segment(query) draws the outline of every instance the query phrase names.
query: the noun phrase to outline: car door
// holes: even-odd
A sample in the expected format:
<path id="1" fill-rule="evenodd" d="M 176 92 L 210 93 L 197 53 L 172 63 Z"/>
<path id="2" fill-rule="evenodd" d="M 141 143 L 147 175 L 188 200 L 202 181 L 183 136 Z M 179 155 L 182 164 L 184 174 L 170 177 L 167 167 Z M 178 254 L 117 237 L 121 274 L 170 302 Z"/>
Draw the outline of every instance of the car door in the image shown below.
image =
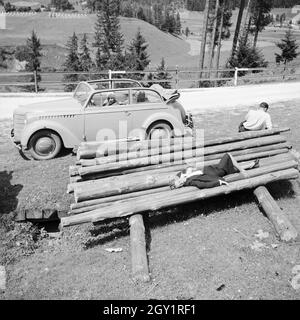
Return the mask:
<path id="1" fill-rule="evenodd" d="M 135 88 L 136 89 L 131 89 L 131 104 L 127 108 L 128 112 L 130 112 L 132 120 L 131 121 L 132 126 L 131 127 L 132 132 L 138 132 L 143 126 L 147 119 L 154 115 L 153 114 L 168 110 L 167 106 L 164 104 L 159 94 L 152 90 L 148 90 L 144 88 L 139 89 Z"/>
<path id="2" fill-rule="evenodd" d="M 85 109 L 85 136 L 87 141 L 104 140 L 113 140 L 128 138 L 129 129 L 131 126 L 131 113 L 127 111 L 126 107 L 128 103 L 129 90 L 110 90 L 112 91 L 97 92 L 92 95 Z M 113 95 L 117 98 L 116 103 L 109 105 L 107 103 L 109 95 Z"/>

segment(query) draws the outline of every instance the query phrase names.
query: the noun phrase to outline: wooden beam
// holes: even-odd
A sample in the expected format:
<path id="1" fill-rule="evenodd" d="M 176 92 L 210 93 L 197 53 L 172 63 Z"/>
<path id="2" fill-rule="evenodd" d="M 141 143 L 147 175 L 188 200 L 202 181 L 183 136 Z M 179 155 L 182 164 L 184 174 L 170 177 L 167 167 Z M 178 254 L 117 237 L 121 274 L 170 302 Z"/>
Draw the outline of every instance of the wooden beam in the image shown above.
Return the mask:
<path id="1" fill-rule="evenodd" d="M 152 140 L 145 140 L 141 141 L 129 142 L 124 145 L 124 141 L 117 144 L 113 141 L 110 153 L 107 149 L 107 156 L 111 155 L 134 152 L 141 152 L 150 149 L 154 153 L 153 149 L 162 149 L 163 147 L 167 147 L 175 150 L 175 149 L 187 144 L 192 144 L 200 146 L 210 146 L 233 142 L 241 141 L 260 137 L 274 135 L 289 131 L 289 128 L 275 128 L 277 129 L 244 132 L 236 134 L 232 136 L 212 139 L 209 139 L 203 142 L 202 139 L 197 139 L 197 137 L 184 137 L 168 139 Z M 103 142 L 85 142 L 80 145 L 77 154 L 77 159 L 91 159 L 99 157 L 105 157 L 102 150 Z M 100 146 L 99 152 L 97 151 Z"/>
<path id="2" fill-rule="evenodd" d="M 147 254 L 146 249 L 145 228 L 142 214 L 133 215 L 129 218 L 130 232 L 131 258 L 132 268 L 132 276 L 134 281 L 139 281 L 146 282 L 150 281 L 150 277 L 149 272 Z"/>
<path id="3" fill-rule="evenodd" d="M 140 167 L 163 163 L 168 163 L 176 161 L 181 161 L 207 155 L 217 154 L 223 152 L 230 152 L 236 150 L 244 150 L 248 148 L 252 148 L 286 142 L 285 138 L 279 135 L 277 136 L 270 136 L 243 141 L 230 143 L 226 144 L 213 146 L 204 148 L 200 148 L 195 150 L 186 150 L 183 152 L 174 152 L 173 154 L 169 154 L 155 155 L 150 157 L 146 157 L 124 161 L 117 162 L 105 164 L 101 164 L 88 167 L 82 167 L 78 169 L 79 174 L 82 176 L 103 172 L 110 171 Z"/>
<path id="4" fill-rule="evenodd" d="M 227 186 L 223 186 L 207 189 L 200 190 L 194 187 L 186 187 L 169 191 L 153 196 L 143 196 L 133 202 L 131 201 L 121 201 L 114 205 L 81 214 L 75 216 L 65 217 L 61 218 L 61 227 L 68 226 L 89 222 L 95 222 L 107 219 L 117 218 L 148 211 L 152 211 L 161 209 L 172 206 L 197 201 L 224 194 L 228 194 L 237 191 L 245 189 L 251 189 L 272 182 L 281 180 L 294 179 L 299 177 L 299 171 L 291 167 L 291 169 L 282 170 L 261 175 L 255 177 L 232 182 Z M 259 168 L 251 170 L 252 174 L 255 174 Z"/>
<path id="5" fill-rule="evenodd" d="M 119 201 L 131 198 L 136 198 L 145 195 L 149 195 L 157 193 L 165 192 L 170 190 L 169 186 L 163 187 L 134 192 L 118 195 L 101 198 L 74 203 L 71 206 L 71 210 L 68 214 L 79 214 L 85 212 L 91 211 L 109 205 L 113 202 Z M 291 160 L 293 159 L 288 153 L 281 155 L 277 156 L 263 159 L 260 160 L 260 167 L 273 165 Z M 239 165 L 243 167 L 243 166 L 248 164 L 248 162 L 243 162 Z M 170 177 L 175 175 L 178 172 L 174 171 L 174 172 L 170 173 Z M 228 176 L 224 179 L 231 181 L 231 176 Z M 236 175 L 233 176 L 236 177 Z M 101 186 L 98 187 L 101 188 Z"/>
<path id="6" fill-rule="evenodd" d="M 260 186 L 254 190 L 254 194 L 257 199 L 259 204 L 262 208 L 269 219 L 272 223 L 281 240 L 287 242 L 293 241 L 297 238 L 298 234 L 296 229 L 291 223 L 286 215 L 277 204 L 271 195 L 268 191 L 265 186 Z"/>
<path id="7" fill-rule="evenodd" d="M 174 170 L 180 170 L 185 169 L 189 161 L 189 165 L 194 165 L 199 162 L 203 161 L 202 157 L 198 158 L 196 158 L 186 161 L 176 161 L 174 162 L 135 168 L 131 169 L 119 170 L 111 172 L 96 173 L 91 175 L 85 176 L 78 176 L 80 175 L 70 177 L 70 184 L 86 181 L 90 181 L 113 176 L 122 175 L 133 173 L 149 171 L 160 169 L 162 173 L 163 172 L 167 172 L 173 170 L 170 168 L 174 168 Z M 256 153 L 260 158 L 266 157 L 273 156 L 277 154 L 286 153 L 292 147 L 287 143 L 278 143 L 276 144 L 259 147 L 250 148 L 245 150 L 241 150 L 231 151 L 231 154 L 236 157 L 237 156 L 243 155 L 243 156 Z M 210 155 L 204 155 L 204 165 L 210 160 L 221 159 L 226 152 Z"/>

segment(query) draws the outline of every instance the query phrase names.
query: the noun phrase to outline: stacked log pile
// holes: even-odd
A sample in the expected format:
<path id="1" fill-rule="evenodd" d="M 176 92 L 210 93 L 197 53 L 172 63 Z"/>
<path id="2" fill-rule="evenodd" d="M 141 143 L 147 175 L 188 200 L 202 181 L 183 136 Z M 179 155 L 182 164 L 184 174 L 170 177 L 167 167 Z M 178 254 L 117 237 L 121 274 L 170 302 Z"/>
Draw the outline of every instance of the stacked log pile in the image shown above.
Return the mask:
<path id="1" fill-rule="evenodd" d="M 281 133 L 290 129 L 274 129 L 261 131 L 240 133 L 234 136 L 204 141 L 196 138 L 163 140 L 157 141 L 134 141 L 128 142 L 111 143 L 90 142 L 82 143 L 78 149 L 76 166 L 70 166 L 70 181 L 67 192 L 74 194 L 74 201 L 70 209 L 70 215 L 61 219 L 61 227 L 70 226 L 83 223 L 97 223 L 102 220 L 124 217 L 130 217 L 132 257 L 135 266 L 137 277 L 141 279 L 149 279 L 145 258 L 144 227 L 142 214 L 172 206 L 205 199 L 223 194 L 227 194 L 244 189 L 253 189 L 274 181 L 299 178 L 298 160 L 291 151 L 291 147 Z M 231 175 L 225 178 L 229 185 L 200 190 L 195 187 L 187 187 L 171 190 L 169 186 L 170 180 L 175 176 L 177 172 L 191 166 L 201 169 L 205 166 L 217 164 L 222 156 L 229 151 L 241 165 L 246 164 L 254 159 L 260 159 L 260 166 L 247 171 L 246 176 L 240 173 Z M 282 225 L 278 230 L 284 230 Z"/>
<path id="2" fill-rule="evenodd" d="M 290 151 L 291 147 L 280 133 L 289 129 L 275 129 L 262 131 L 241 133 L 235 136 L 204 141 L 190 138 L 183 141 L 182 139 L 162 140 L 151 146 L 151 141 L 142 141 L 119 145 L 117 154 L 109 153 L 109 145 L 95 142 L 82 144 L 78 150 L 76 166 L 70 167 L 70 183 L 67 191 L 74 194 L 75 203 L 71 205 L 70 216 L 62 219 L 62 226 L 67 226 L 79 223 L 94 222 L 110 218 L 120 217 L 151 210 L 156 210 L 186 202 L 198 200 L 223 193 L 227 193 L 246 188 L 250 188 L 276 180 L 294 178 L 298 175 L 297 168 L 298 164 Z M 226 152 L 230 152 L 240 164 L 256 159 L 260 159 L 260 167 L 248 171 L 247 179 L 242 178 L 240 174 L 225 178 L 231 182 L 229 187 L 224 186 L 207 190 L 199 190 L 194 187 L 187 187 L 171 191 L 168 184 L 177 172 L 191 166 L 198 168 L 205 166 L 217 164 L 221 158 Z"/>

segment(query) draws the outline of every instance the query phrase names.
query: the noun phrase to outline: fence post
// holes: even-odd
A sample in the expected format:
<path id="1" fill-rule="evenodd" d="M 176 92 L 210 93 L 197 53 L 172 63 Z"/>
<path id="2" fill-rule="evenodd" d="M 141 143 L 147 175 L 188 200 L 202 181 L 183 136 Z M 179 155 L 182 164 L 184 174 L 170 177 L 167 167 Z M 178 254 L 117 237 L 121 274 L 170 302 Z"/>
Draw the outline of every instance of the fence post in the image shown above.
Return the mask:
<path id="1" fill-rule="evenodd" d="M 110 81 L 112 78 L 112 70 L 108 70 L 108 75 Z"/>
<path id="2" fill-rule="evenodd" d="M 38 93 L 38 89 L 37 76 L 37 70 L 34 70 L 33 74 L 34 72 L 34 79 L 35 89 L 35 93 Z"/>
<path id="3" fill-rule="evenodd" d="M 235 67 L 234 80 L 234 86 L 237 86 L 238 84 L 238 74 L 239 68 Z"/>
<path id="4" fill-rule="evenodd" d="M 176 65 L 175 78 L 175 88 L 178 89 L 179 82 L 179 78 L 178 65 Z"/>

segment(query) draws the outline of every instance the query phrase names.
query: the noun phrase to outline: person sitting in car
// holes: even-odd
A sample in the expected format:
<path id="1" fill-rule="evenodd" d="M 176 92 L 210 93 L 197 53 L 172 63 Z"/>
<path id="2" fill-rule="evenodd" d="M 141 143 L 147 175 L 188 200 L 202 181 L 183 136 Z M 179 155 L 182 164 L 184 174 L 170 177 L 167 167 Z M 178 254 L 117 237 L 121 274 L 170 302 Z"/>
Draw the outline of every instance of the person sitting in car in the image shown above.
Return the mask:
<path id="1" fill-rule="evenodd" d="M 148 100 L 144 91 L 139 91 L 137 97 L 137 103 L 141 103 L 149 101 Z"/>
<path id="2" fill-rule="evenodd" d="M 109 106 L 113 105 L 118 104 L 118 103 L 114 94 L 112 93 L 110 93 L 105 101 L 104 100 L 103 106 Z"/>

